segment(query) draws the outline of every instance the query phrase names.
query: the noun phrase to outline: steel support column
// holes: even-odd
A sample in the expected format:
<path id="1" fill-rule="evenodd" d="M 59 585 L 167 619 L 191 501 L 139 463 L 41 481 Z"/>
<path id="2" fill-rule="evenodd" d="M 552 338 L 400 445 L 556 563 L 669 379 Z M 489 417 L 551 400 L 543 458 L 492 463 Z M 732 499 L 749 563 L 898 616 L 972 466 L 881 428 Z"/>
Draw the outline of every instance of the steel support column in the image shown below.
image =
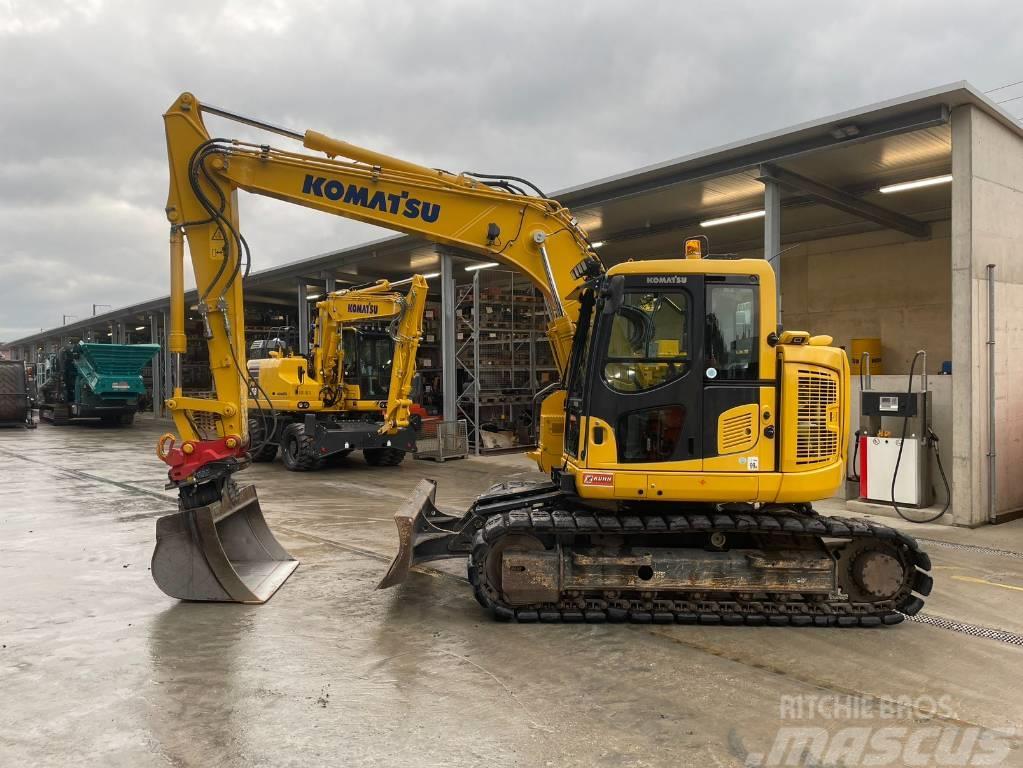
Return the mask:
<path id="1" fill-rule="evenodd" d="M 781 189 L 779 184 L 770 180 L 762 180 L 764 184 L 764 206 L 765 210 L 764 227 L 764 258 L 772 264 L 775 274 L 777 306 L 777 327 L 780 332 L 782 325 L 782 267 L 780 258 L 781 248 Z"/>
<path id="2" fill-rule="evenodd" d="M 325 295 L 328 295 L 332 293 L 336 290 L 336 278 L 333 273 L 325 272 L 323 274 L 325 289 Z"/>
<path id="3" fill-rule="evenodd" d="M 309 310 L 307 298 L 307 289 L 304 282 L 299 282 L 297 290 L 297 298 L 298 338 L 299 351 L 301 355 L 307 355 L 309 351 Z"/>
<path id="4" fill-rule="evenodd" d="M 456 292 L 453 261 L 450 253 L 442 250 L 441 254 L 441 340 L 440 345 L 441 381 L 443 400 L 443 420 L 448 421 L 457 420 L 457 373 L 455 329 L 456 325 L 455 314 Z"/>
<path id="5" fill-rule="evenodd" d="M 154 357 L 151 364 L 152 382 L 152 394 L 153 412 L 154 418 L 160 418 L 162 411 L 162 384 L 161 379 L 162 367 L 162 344 L 161 349 Z M 154 312 L 150 314 L 150 328 L 151 342 L 155 344 L 160 344 L 160 332 L 158 314 Z"/>

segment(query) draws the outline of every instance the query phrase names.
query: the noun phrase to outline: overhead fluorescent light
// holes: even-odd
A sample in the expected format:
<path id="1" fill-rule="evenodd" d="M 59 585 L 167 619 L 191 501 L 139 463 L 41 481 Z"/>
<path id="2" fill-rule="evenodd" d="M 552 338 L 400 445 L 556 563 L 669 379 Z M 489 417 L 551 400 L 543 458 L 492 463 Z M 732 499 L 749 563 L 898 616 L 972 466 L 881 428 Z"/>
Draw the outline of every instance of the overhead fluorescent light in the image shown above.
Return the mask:
<path id="1" fill-rule="evenodd" d="M 309 301 L 316 300 L 320 298 L 322 294 L 310 294 L 312 295 L 307 295 L 306 300 Z"/>
<path id="2" fill-rule="evenodd" d="M 950 174 L 945 175 L 921 179 L 913 181 L 899 183 L 880 187 L 879 191 L 884 194 L 896 193 L 913 189 L 947 183 L 951 182 L 954 177 Z"/>
<path id="3" fill-rule="evenodd" d="M 439 272 L 432 272 L 434 273 L 429 273 L 423 276 L 425 280 L 433 279 L 439 277 L 441 273 Z"/>
<path id="4" fill-rule="evenodd" d="M 591 247 L 594 249 L 598 249 L 604 246 L 605 245 L 605 241 L 595 241 L 591 243 Z"/>
<path id="5" fill-rule="evenodd" d="M 135 331 L 142 331 L 146 329 L 146 326 L 137 326 L 136 328 L 135 326 Z"/>
<path id="6" fill-rule="evenodd" d="M 765 210 L 760 210 L 711 219 L 700 222 L 700 227 L 711 227 L 736 222 L 753 219 L 760 218 L 765 216 Z"/>
<path id="7" fill-rule="evenodd" d="M 465 267 L 465 271 L 475 271 L 495 267 L 499 264 L 495 262 L 486 263 L 476 264 Z"/>
<path id="8" fill-rule="evenodd" d="M 854 137 L 860 134 L 860 129 L 855 123 L 843 126 L 837 126 L 830 131 L 832 137 L 838 140 L 840 140 Z"/>

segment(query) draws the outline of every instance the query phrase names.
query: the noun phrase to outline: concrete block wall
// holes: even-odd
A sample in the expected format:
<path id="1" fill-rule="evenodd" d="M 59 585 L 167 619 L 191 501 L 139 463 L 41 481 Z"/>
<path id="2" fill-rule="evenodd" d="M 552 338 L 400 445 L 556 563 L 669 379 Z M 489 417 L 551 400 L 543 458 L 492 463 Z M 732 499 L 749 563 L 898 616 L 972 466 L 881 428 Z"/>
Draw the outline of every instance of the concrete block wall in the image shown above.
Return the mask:
<path id="1" fill-rule="evenodd" d="M 967 106 L 953 110 L 953 207 L 952 230 L 953 354 L 954 370 L 970 374 L 954 377 L 954 464 L 957 481 L 954 496 L 957 524 L 977 525 L 988 519 L 988 367 L 986 346 L 989 310 L 987 264 L 995 264 L 995 332 L 996 514 L 1007 514 L 1023 509 L 1023 474 L 1018 468 L 1023 457 L 1023 307 L 1023 140 L 1018 134 L 980 110 Z"/>
<path id="2" fill-rule="evenodd" d="M 928 373 L 938 373 L 943 360 L 951 360 L 951 224 L 947 220 L 933 223 L 931 239 L 918 240 L 891 230 L 809 241 L 792 247 L 781 256 L 783 320 L 784 328 L 833 335 L 836 345 L 849 349 L 853 338 L 881 337 L 884 374 L 907 374 L 915 351 L 922 348 L 928 351 Z M 761 257 L 760 251 L 742 255 Z"/>

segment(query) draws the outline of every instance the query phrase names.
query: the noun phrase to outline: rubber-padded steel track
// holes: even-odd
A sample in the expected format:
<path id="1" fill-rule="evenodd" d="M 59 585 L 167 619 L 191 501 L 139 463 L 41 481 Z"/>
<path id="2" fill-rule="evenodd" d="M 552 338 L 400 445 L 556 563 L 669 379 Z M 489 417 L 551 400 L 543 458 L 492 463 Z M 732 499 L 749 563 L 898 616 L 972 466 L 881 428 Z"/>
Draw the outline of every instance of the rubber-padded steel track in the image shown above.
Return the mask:
<path id="1" fill-rule="evenodd" d="M 897 624 L 920 611 L 933 585 L 930 560 L 913 538 L 893 528 L 864 520 L 820 516 L 815 513 L 718 512 L 663 514 L 617 514 L 594 511 L 569 511 L 536 504 L 489 515 L 484 526 L 475 532 L 467 572 L 477 600 L 499 619 L 526 622 L 618 622 L 766 626 L 810 626 L 871 627 Z M 893 599 L 870 602 L 854 602 L 841 595 L 816 600 L 756 598 L 729 593 L 650 593 L 634 597 L 620 595 L 608 600 L 599 596 L 565 597 L 555 604 L 513 606 L 504 602 L 498 589 L 487 583 L 486 560 L 492 546 L 505 534 L 526 534 L 549 540 L 571 540 L 578 535 L 611 534 L 625 537 L 655 534 L 715 533 L 755 533 L 761 541 L 777 536 L 779 543 L 803 537 L 828 540 L 833 550 L 844 542 L 863 544 L 873 540 L 900 553 L 908 567 L 903 587 Z M 479 508 L 499 504 L 499 494 L 479 500 Z M 516 494 L 523 503 L 532 494 Z"/>

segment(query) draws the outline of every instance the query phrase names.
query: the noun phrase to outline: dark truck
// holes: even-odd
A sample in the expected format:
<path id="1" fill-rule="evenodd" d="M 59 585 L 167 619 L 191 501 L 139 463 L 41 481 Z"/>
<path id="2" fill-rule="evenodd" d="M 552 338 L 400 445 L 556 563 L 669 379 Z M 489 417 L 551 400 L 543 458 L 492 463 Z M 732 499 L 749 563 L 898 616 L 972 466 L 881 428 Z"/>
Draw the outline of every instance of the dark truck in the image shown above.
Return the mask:
<path id="1" fill-rule="evenodd" d="M 35 426 L 32 417 L 32 399 L 30 391 L 28 371 L 24 362 L 18 361 L 0 360 L 0 426 L 24 426 L 30 428 Z"/>

